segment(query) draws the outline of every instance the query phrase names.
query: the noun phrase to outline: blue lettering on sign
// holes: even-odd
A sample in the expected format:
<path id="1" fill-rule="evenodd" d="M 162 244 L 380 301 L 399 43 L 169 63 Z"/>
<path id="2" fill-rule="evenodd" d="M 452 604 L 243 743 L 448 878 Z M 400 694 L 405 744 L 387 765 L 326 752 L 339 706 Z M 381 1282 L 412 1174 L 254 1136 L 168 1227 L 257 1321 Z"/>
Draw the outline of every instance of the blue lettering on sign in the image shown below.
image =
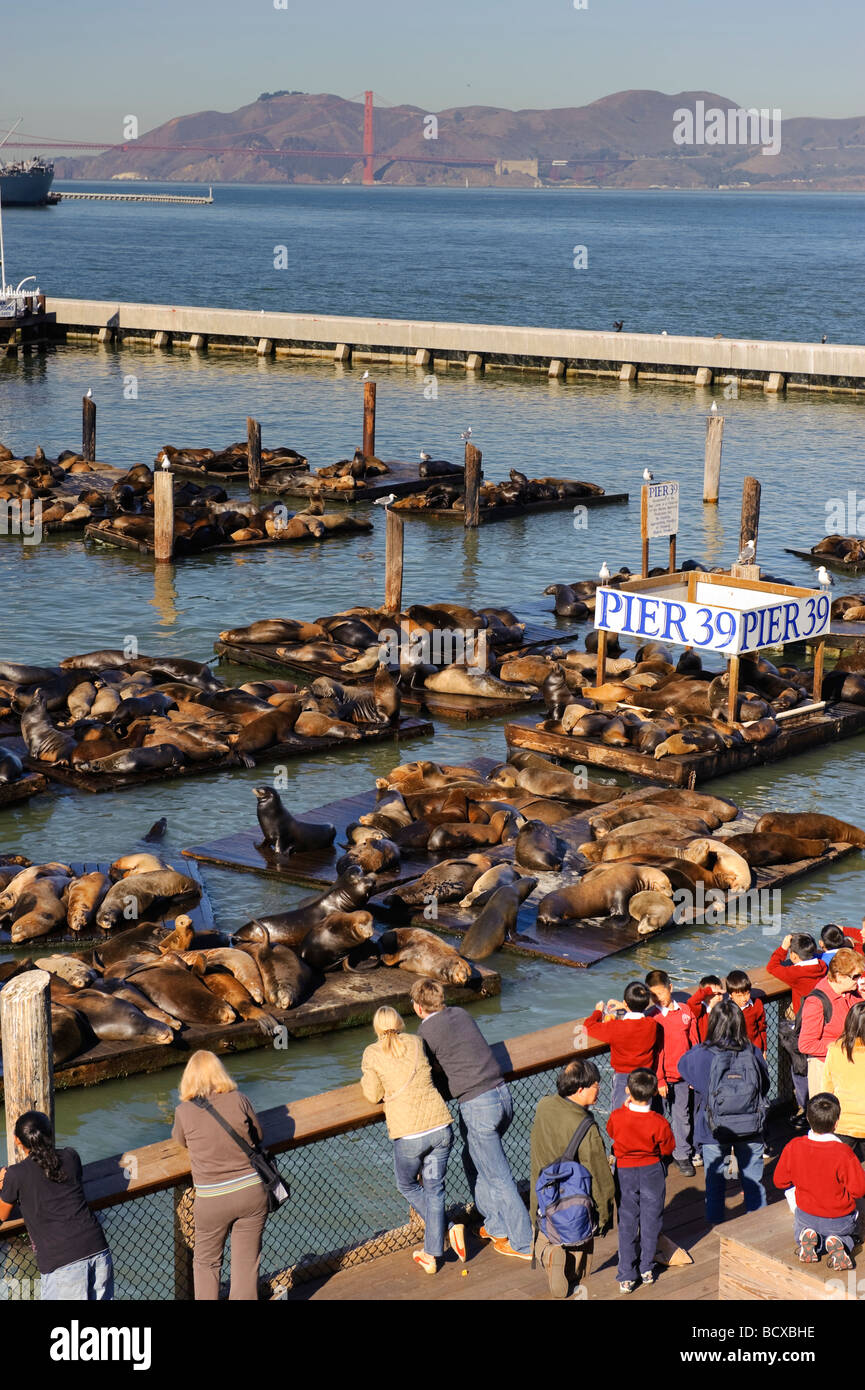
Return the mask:
<path id="1" fill-rule="evenodd" d="M 789 602 L 784 605 L 784 634 L 782 640 L 785 645 L 789 641 L 798 639 L 798 605 L 794 602 Z M 790 636 L 791 629 L 793 634 L 792 640 Z"/>
<path id="2" fill-rule="evenodd" d="M 677 640 L 688 646 L 688 640 L 685 635 L 683 625 L 686 614 L 686 609 L 682 604 L 672 601 L 665 604 L 665 624 L 663 639 L 668 641 Z M 675 627 L 678 636 L 677 638 L 672 634 Z"/>
<path id="3" fill-rule="evenodd" d="M 618 590 L 601 590 L 601 596 L 602 604 L 600 617 L 595 625 L 599 628 L 605 628 L 609 626 L 609 618 L 616 614 L 623 606 L 623 596 Z"/>
<path id="4" fill-rule="evenodd" d="M 646 598 L 641 600 L 642 610 L 642 616 L 640 630 L 643 635 L 650 636 L 659 636 L 657 626 L 651 628 L 648 623 L 656 621 L 659 600 L 652 598 Z"/>
<path id="5" fill-rule="evenodd" d="M 635 599 L 633 594 L 624 594 L 624 605 L 625 611 L 623 623 L 623 630 L 630 631 L 635 625 L 632 616 L 632 610 Z"/>
<path id="6" fill-rule="evenodd" d="M 752 645 L 749 640 L 752 633 L 757 629 L 760 619 L 760 614 L 758 610 L 745 610 L 744 616 L 743 649 L 749 649 Z"/>

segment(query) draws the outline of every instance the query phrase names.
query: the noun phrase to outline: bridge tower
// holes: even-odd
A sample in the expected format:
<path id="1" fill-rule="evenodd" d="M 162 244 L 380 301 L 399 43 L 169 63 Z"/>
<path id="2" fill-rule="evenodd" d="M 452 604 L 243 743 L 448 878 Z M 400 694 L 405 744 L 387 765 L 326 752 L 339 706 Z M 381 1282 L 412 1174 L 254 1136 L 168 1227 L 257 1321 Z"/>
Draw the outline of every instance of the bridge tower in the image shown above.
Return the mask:
<path id="1" fill-rule="evenodd" d="M 364 96 L 364 117 L 363 150 L 364 164 L 362 180 L 363 185 L 371 186 L 374 182 L 373 170 L 374 150 L 373 107 L 373 91 L 365 91 Z"/>

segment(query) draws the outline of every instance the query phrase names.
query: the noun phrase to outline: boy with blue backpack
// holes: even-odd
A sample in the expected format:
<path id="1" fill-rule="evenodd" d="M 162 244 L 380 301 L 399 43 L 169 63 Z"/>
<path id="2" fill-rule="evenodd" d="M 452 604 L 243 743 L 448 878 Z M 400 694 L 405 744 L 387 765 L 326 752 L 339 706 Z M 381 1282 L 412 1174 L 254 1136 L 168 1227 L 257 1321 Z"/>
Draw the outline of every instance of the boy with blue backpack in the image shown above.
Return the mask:
<path id="1" fill-rule="evenodd" d="M 618 1264 L 617 1277 L 620 1294 L 631 1294 L 640 1282 L 648 1286 L 654 1282 L 655 1255 L 661 1231 L 665 1201 L 666 1162 L 674 1153 L 675 1139 L 670 1123 L 651 1109 L 658 1087 L 656 1075 L 645 1068 L 636 1068 L 627 1077 L 625 1104 L 611 1113 L 607 1126 L 613 1145 L 619 1189 L 618 1226 Z"/>
<path id="2" fill-rule="evenodd" d="M 594 1235 L 603 1234 L 612 1223 L 615 1186 L 601 1134 L 590 1109 L 597 1099 L 600 1075 L 593 1061 L 579 1056 L 564 1067 L 557 1079 L 557 1094 L 542 1097 L 537 1106 L 531 1133 L 531 1165 L 530 1212 L 542 1265 L 546 1268 L 552 1296 L 565 1299 L 569 1293 L 569 1274 L 576 1284 L 586 1279 L 590 1270 Z"/>

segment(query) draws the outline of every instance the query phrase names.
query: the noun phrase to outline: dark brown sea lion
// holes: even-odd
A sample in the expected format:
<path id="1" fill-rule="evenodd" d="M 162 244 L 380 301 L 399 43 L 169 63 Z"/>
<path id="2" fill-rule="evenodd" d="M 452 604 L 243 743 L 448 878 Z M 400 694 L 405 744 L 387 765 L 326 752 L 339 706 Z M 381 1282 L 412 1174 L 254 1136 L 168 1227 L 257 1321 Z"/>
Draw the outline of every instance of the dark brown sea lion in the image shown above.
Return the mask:
<path id="1" fill-rule="evenodd" d="M 335 827 L 330 824 L 318 824 L 294 818 L 283 804 L 279 795 L 273 788 L 258 786 L 253 789 L 257 800 L 257 817 L 266 844 L 276 855 L 283 856 L 298 853 L 323 850 L 332 845 L 336 834 Z"/>
<path id="2" fill-rule="evenodd" d="M 20 779 L 24 773 L 24 765 L 21 759 L 10 750 L 4 749 L 0 751 L 0 785 L 10 784 Z"/>
<path id="3" fill-rule="evenodd" d="M 206 987 L 218 998 L 228 1003 L 244 1021 L 256 1022 L 263 1033 L 272 1037 L 278 1033 L 280 1025 L 274 1016 L 254 1001 L 248 992 L 232 973 L 221 967 L 208 968 L 202 980 Z"/>
<path id="4" fill-rule="evenodd" d="M 589 613 L 589 609 L 586 603 L 576 595 L 572 587 L 566 584 L 551 584 L 542 592 L 546 595 L 554 595 L 554 610 L 557 616 L 579 619 L 587 617 Z"/>
<path id="5" fill-rule="evenodd" d="M 849 823 L 824 814 L 807 812 L 791 813 L 771 812 L 760 817 L 754 828 L 755 833 L 778 832 L 807 839 L 822 839 L 832 842 L 849 843 L 865 849 L 865 831 Z"/>
<path id="6" fill-rule="evenodd" d="M 280 914 L 262 915 L 243 925 L 234 935 L 240 941 L 259 939 L 258 925 L 265 927 L 271 943 L 297 944 L 314 924 L 324 921 L 330 913 L 349 913 L 363 908 L 377 887 L 374 875 L 367 874 L 356 864 L 342 873 L 333 885 L 319 895 L 303 900 L 298 906 Z"/>
<path id="7" fill-rule="evenodd" d="M 650 866 L 625 863 L 599 867 L 584 876 L 578 883 L 549 893 L 539 902 L 537 920 L 539 928 L 552 928 L 565 922 L 578 921 L 589 918 L 612 918 L 622 920 L 629 916 L 628 905 L 632 897 L 641 892 L 666 893 L 672 898 L 672 888 L 669 878 L 660 870 Z"/>
<path id="8" fill-rule="evenodd" d="M 101 930 L 110 931 L 130 920 L 140 920 L 148 915 L 158 917 L 172 904 L 200 895 L 200 885 L 194 880 L 170 868 L 130 875 L 114 885 L 103 900 L 96 914 L 96 921 Z"/>
<path id="9" fill-rule="evenodd" d="M 301 960 L 313 969 L 323 971 L 344 958 L 354 946 L 370 939 L 373 933 L 373 919 L 371 914 L 365 911 L 349 912 L 338 911 L 330 913 L 321 921 L 313 925 L 303 940 L 299 953 Z"/>
<path id="10" fill-rule="evenodd" d="M 549 827 L 539 820 L 528 820 L 520 829 L 514 843 L 514 862 L 522 868 L 545 871 L 560 870 L 567 852 L 567 846 Z"/>
<path id="11" fill-rule="evenodd" d="M 181 1021 L 158 1007 L 141 991 L 128 981 L 121 978 L 102 978 L 94 980 L 91 988 L 121 998 L 134 1005 L 145 1015 L 162 1023 L 176 1031 L 182 1027 Z"/>
<path id="12" fill-rule="evenodd" d="M 337 872 L 341 873 L 352 864 L 357 864 L 366 872 L 378 875 L 391 872 L 399 868 L 401 861 L 400 849 L 394 842 L 380 833 L 376 838 L 370 838 L 361 845 L 355 846 L 338 860 L 336 866 Z"/>
<path id="13" fill-rule="evenodd" d="M 197 976 L 171 957 L 159 957 L 157 963 L 144 965 L 135 970 L 131 978 L 136 987 L 161 1008 L 187 1025 L 232 1023 L 236 1016 L 235 1011 L 226 1001 L 217 999 L 202 983 Z"/>
<path id="14" fill-rule="evenodd" d="M 483 904 L 474 922 L 462 940 L 462 954 L 469 960 L 483 960 L 500 948 L 505 940 L 515 935 L 517 918 L 520 907 L 537 885 L 537 878 L 525 877 L 512 884 L 494 889 L 484 902 L 485 895 L 477 900 L 477 904 Z"/>
<path id="15" fill-rule="evenodd" d="M 68 764 L 78 742 L 71 735 L 55 726 L 48 714 L 45 699 L 41 692 L 37 692 L 21 716 L 21 734 L 31 758 L 57 765 Z"/>
<path id="16" fill-rule="evenodd" d="M 176 746 L 168 744 L 161 744 L 153 746 L 132 748 L 95 760 L 76 763 L 77 771 L 97 775 L 122 775 L 136 773 L 141 771 L 166 770 L 183 765 L 183 755 Z"/>
<path id="17" fill-rule="evenodd" d="M 787 864 L 820 857 L 829 847 L 829 840 L 805 839 L 782 833 L 765 832 L 761 834 L 753 833 L 744 833 L 727 838 L 725 842 L 734 849 L 753 867 L 757 867 L 782 863 Z"/>
<path id="18" fill-rule="evenodd" d="M 54 1065 L 60 1065 L 91 1046 L 95 1038 L 85 1019 L 72 1008 L 52 1001 L 50 1006 L 51 1012 L 52 1046 Z"/>
<path id="19" fill-rule="evenodd" d="M 451 984 L 464 985 L 471 979 L 472 966 L 458 951 L 431 932 L 416 928 L 398 928 L 385 931 L 379 939 L 382 963 L 388 966 L 396 966 L 407 971 Z"/>
<path id="20" fill-rule="evenodd" d="M 161 959 L 157 944 L 168 935 L 165 929 L 152 923 L 140 923 L 118 933 L 110 938 L 100 941 L 98 945 L 86 958 L 99 968 L 104 970 L 142 953 L 149 953 L 157 963 Z"/>
<path id="21" fill-rule="evenodd" d="M 412 908 L 425 906 L 434 901 L 445 902 L 457 901 L 465 896 L 482 874 L 491 868 L 492 860 L 478 853 L 459 859 L 448 859 L 428 870 L 417 879 L 398 885 L 384 900 L 385 907 L 399 915 L 407 915 Z"/>
<path id="22" fill-rule="evenodd" d="M 284 1009 L 295 1008 L 313 992 L 321 980 L 320 974 L 302 960 L 295 950 L 284 944 L 271 945 L 264 927 L 259 923 L 254 923 L 254 938 L 244 943 L 242 950 L 249 954 L 259 970 L 266 1002 Z"/>
<path id="23" fill-rule="evenodd" d="M 682 807 L 694 810 L 705 819 L 709 816 L 716 817 L 721 824 L 734 820 L 738 813 L 738 808 L 734 803 L 719 797 L 682 788 L 665 788 L 652 791 L 644 798 L 643 805 L 647 802 L 653 805 L 666 805 L 674 807 Z"/>
<path id="24" fill-rule="evenodd" d="M 170 1044 L 174 1038 L 174 1033 L 167 1024 L 147 1016 L 140 1009 L 120 996 L 93 989 L 82 989 L 58 998 L 58 1002 L 83 1014 L 99 1041 L 135 1041 L 144 1044 Z"/>
<path id="25" fill-rule="evenodd" d="M 497 811 L 487 824 L 477 822 L 447 823 L 437 826 L 428 839 L 428 851 L 435 854 L 478 846 L 493 846 L 506 843 L 518 834 L 519 824 L 516 814 L 510 811 Z"/>

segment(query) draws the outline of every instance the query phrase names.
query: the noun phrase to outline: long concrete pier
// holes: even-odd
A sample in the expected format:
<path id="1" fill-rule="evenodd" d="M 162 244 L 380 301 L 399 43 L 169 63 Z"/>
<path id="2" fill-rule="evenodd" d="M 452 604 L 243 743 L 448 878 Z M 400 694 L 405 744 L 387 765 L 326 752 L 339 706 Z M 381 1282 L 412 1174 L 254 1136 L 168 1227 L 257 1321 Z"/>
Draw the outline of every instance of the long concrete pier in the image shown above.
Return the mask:
<path id="1" fill-rule="evenodd" d="M 56 201 L 85 200 L 183 204 L 209 205 L 214 202 L 211 190 L 210 196 L 114 192 L 91 192 L 58 190 L 51 197 Z"/>
<path id="2" fill-rule="evenodd" d="M 606 332 L 565 329 L 279 313 L 256 308 L 230 309 L 48 298 L 46 309 L 56 317 L 58 339 L 197 351 L 224 349 L 253 351 L 264 357 L 272 354 L 401 364 L 430 371 L 462 369 L 472 373 L 495 370 L 533 371 L 557 379 L 578 375 L 611 376 L 630 383 L 640 378 L 671 381 L 699 387 L 723 385 L 777 392 L 789 389 L 865 391 L 865 346 Z"/>

